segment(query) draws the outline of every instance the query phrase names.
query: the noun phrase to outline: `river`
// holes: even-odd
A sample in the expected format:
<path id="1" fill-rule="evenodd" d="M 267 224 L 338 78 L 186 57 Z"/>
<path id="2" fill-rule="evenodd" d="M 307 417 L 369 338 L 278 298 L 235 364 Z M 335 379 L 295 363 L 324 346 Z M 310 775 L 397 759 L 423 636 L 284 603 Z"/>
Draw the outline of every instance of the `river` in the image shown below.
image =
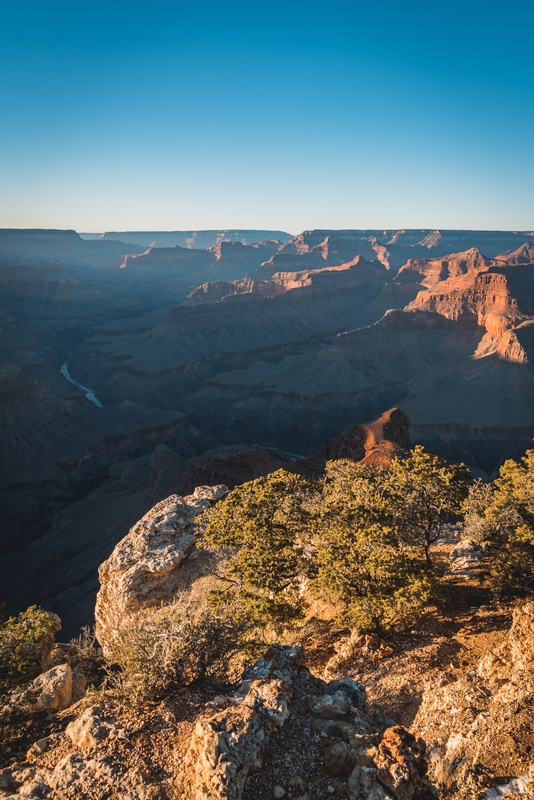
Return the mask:
<path id="1" fill-rule="evenodd" d="M 96 405 L 98 407 L 103 407 L 103 405 L 96 397 L 93 391 L 87 387 L 84 386 L 80 383 L 71 377 L 68 370 L 68 359 L 62 366 L 60 371 L 63 376 L 72 384 L 81 389 L 85 394 L 86 398 Z"/>

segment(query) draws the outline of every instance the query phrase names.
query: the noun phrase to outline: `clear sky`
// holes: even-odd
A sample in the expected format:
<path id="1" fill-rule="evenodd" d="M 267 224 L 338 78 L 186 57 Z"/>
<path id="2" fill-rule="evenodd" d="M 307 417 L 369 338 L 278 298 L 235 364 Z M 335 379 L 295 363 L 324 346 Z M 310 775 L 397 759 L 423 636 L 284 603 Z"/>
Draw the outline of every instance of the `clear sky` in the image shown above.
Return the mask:
<path id="1" fill-rule="evenodd" d="M 534 3 L 515 0 L 420 2 L 395 0 L 210 2 L 29 0 L 5 1 L 0 23 L 0 227 L 55 227 L 91 231 L 136 229 L 271 228 L 294 232 L 313 227 L 413 227 L 529 229 L 534 228 Z"/>

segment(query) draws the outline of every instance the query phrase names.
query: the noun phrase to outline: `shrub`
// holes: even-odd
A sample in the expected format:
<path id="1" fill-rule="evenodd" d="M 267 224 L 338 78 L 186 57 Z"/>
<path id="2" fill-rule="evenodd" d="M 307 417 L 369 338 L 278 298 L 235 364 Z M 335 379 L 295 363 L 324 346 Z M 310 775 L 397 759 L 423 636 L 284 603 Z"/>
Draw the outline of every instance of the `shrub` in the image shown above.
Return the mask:
<path id="1" fill-rule="evenodd" d="M 145 609 L 138 617 L 137 624 L 123 630 L 119 639 L 114 645 L 108 659 L 108 664 L 120 667 L 120 671 L 109 670 L 108 684 L 123 696 L 137 700 L 160 695 L 177 686 L 189 684 L 207 677 L 222 680 L 226 678 L 232 657 L 247 647 L 243 637 L 249 628 L 243 621 L 237 625 L 234 617 L 223 610 L 216 611 L 208 607 L 196 607 L 179 599 L 160 607 Z"/>
<path id="2" fill-rule="evenodd" d="M 16 616 L 8 619 L 0 625 L 0 694 L 17 687 L 22 686 L 32 680 L 40 672 L 40 663 L 44 651 L 51 648 L 55 633 L 59 628 L 59 621 L 57 616 L 36 606 L 31 606 L 25 611 Z"/>

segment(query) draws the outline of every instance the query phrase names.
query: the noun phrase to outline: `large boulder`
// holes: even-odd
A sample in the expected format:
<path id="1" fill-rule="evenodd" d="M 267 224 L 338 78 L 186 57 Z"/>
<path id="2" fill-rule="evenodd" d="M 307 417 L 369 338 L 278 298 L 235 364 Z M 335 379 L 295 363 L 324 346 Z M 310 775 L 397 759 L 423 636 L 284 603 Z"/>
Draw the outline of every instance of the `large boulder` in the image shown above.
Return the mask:
<path id="1" fill-rule="evenodd" d="M 182 565 L 195 549 L 195 518 L 226 495 L 229 489 L 224 485 L 197 487 L 192 495 L 185 497 L 172 495 L 152 508 L 129 532 L 117 545 L 111 555 L 99 568 L 100 589 L 97 596 L 95 612 L 97 637 L 105 654 L 110 652 L 122 629 L 132 623 L 138 613 L 145 607 L 159 605 L 172 599 L 184 586 L 184 580 L 181 574 Z"/>

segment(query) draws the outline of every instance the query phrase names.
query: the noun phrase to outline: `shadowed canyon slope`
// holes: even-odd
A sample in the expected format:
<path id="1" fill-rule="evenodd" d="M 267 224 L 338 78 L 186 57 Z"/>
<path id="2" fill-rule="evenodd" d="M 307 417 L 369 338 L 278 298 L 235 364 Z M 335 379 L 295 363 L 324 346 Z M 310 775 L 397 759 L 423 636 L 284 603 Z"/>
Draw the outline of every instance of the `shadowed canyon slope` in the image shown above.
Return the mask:
<path id="1" fill-rule="evenodd" d="M 383 262 L 357 255 L 342 265 L 273 273 L 269 278 L 255 277 L 265 266 L 245 280 L 208 282 L 193 290 L 184 303 L 169 310 L 161 323 L 137 335 L 119 335 L 115 322 L 99 325 L 74 355 L 72 368 L 82 381 L 97 388 L 104 401 L 117 403 L 129 397 L 139 404 L 184 410 L 198 427 L 228 442 L 243 441 L 307 454 L 356 420 L 371 419 L 396 403 L 410 415 L 415 438 L 453 457 L 461 457 L 477 469 L 490 474 L 506 456 L 519 454 L 534 434 L 532 395 L 533 376 L 529 358 L 534 307 L 532 244 L 526 241 L 509 254 L 487 257 L 478 247 L 432 259 L 408 259 L 399 270 L 388 269 Z M 306 262 L 316 246 L 290 257 Z M 290 247 L 303 248 L 301 235 Z"/>

